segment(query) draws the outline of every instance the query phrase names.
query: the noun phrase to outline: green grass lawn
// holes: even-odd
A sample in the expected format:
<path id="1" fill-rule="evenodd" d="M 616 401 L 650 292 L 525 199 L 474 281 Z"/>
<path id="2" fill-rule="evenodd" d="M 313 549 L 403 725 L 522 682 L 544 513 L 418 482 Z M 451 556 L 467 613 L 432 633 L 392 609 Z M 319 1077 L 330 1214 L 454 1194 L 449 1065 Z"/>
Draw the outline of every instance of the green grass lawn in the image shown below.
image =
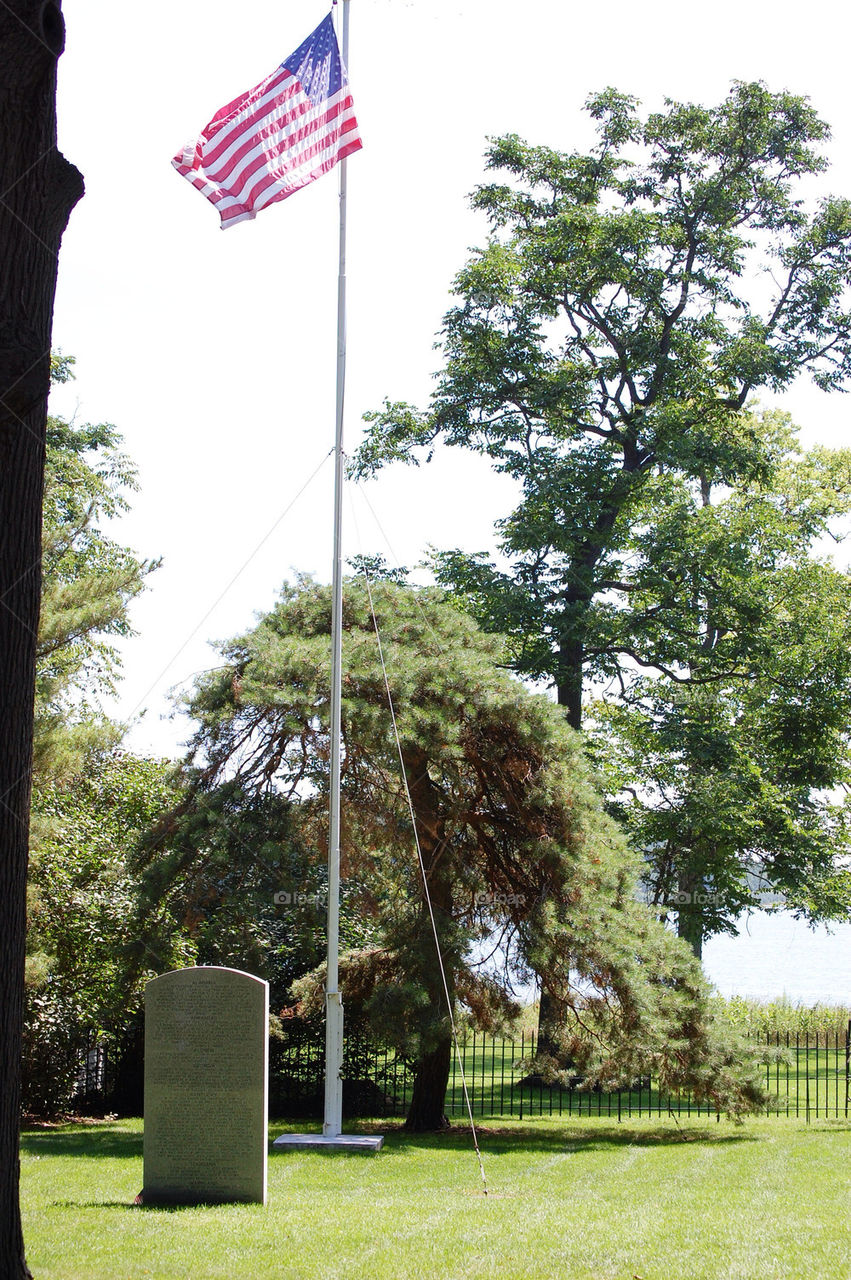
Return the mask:
<path id="1" fill-rule="evenodd" d="M 269 1154 L 269 1205 L 160 1209 L 131 1206 L 142 1184 L 141 1121 L 26 1132 L 22 1145 L 22 1178 L 28 1260 L 36 1280 L 192 1280 L 226 1276 L 230 1280 L 388 1280 L 483 1277 L 506 1280 L 710 1280 L 788 1280 L 792 1277 L 851 1280 L 851 1229 L 848 1224 L 851 1127 L 846 1121 L 810 1125 L 776 1118 L 749 1122 L 741 1128 L 709 1120 L 607 1122 L 607 1120 L 490 1121 L 480 1137 L 491 1194 L 485 1199 L 469 1135 L 460 1128 L 445 1136 L 409 1137 L 388 1123 L 385 1148 L 378 1156 L 286 1151 Z"/>

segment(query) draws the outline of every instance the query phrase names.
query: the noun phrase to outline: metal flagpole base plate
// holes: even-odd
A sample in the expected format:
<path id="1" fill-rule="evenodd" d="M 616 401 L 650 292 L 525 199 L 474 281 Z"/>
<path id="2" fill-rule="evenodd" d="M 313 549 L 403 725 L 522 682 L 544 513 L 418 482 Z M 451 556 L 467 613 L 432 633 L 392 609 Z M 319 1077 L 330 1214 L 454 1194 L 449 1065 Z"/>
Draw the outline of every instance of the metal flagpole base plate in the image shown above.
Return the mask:
<path id="1" fill-rule="evenodd" d="M 282 1134 L 274 1140 L 272 1145 L 276 1148 L 304 1148 L 377 1152 L 382 1148 L 384 1135 L 350 1135 L 342 1134 L 332 1137 L 319 1134 L 299 1134 Z"/>

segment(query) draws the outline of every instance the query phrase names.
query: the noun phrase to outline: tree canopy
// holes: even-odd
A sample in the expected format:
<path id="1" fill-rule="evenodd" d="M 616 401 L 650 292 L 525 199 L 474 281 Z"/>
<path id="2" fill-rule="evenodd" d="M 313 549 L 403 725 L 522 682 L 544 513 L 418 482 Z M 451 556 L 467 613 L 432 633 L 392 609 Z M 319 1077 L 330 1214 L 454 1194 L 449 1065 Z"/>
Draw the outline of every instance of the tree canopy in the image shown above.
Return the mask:
<path id="1" fill-rule="evenodd" d="M 811 918 L 847 918 L 851 904 L 847 806 L 838 796 L 849 781 L 849 727 L 851 723 L 851 579 L 817 549 L 829 536 L 842 537 L 848 523 L 835 521 L 848 510 L 851 461 L 847 450 L 796 453 L 793 432 L 785 414 L 762 414 L 758 427 L 790 440 L 769 476 L 715 494 L 707 484 L 698 495 L 668 483 L 652 511 L 652 529 L 638 533 L 665 550 L 657 559 L 656 583 L 632 596 L 636 651 L 653 644 L 654 614 L 667 575 L 673 586 L 668 607 L 683 639 L 683 657 L 667 679 L 635 671 L 619 700 L 598 698 L 591 706 L 590 729 L 599 756 L 611 766 L 606 785 L 636 844 L 648 857 L 647 877 L 654 902 L 675 909 L 697 952 L 703 937 L 723 929 L 734 932 L 737 915 L 760 902 L 760 889 L 769 887 Z"/>
<path id="2" fill-rule="evenodd" d="M 139 916 L 138 881 L 132 862 L 138 843 L 165 810 L 177 803 L 168 762 L 142 758 L 111 749 L 87 753 L 84 768 L 70 777 L 42 779 L 34 795 L 34 827 L 39 836 L 31 867 L 28 897 L 27 1007 L 24 1034 L 23 1105 L 31 1113 L 50 1115 L 68 1108 L 78 1079 L 82 1054 L 96 1043 L 107 1050 L 112 1065 L 120 1064 L 123 1045 L 140 1020 L 145 982 L 151 975 L 192 962 L 196 952 L 189 930 L 165 930 Z"/>
<path id="3" fill-rule="evenodd" d="M 655 476 L 671 476 L 691 483 L 734 484 L 764 475 L 773 460 L 771 439 L 757 430 L 748 402 L 761 387 L 780 392 L 805 371 L 825 390 L 843 387 L 851 370 L 851 322 L 846 295 L 851 273 L 851 202 L 829 198 L 808 212 L 797 190 L 803 179 L 827 167 L 819 149 L 830 133 L 805 99 L 738 81 L 715 108 L 668 101 L 665 110 L 640 117 L 635 99 L 610 89 L 589 98 L 587 109 L 597 124 L 598 142 L 589 153 L 562 153 L 509 135 L 491 143 L 486 163 L 506 180 L 478 187 L 472 201 L 491 223 L 491 237 L 458 274 L 442 335 L 444 364 L 431 405 L 424 412 L 396 401 L 374 415 L 354 467 L 362 475 L 395 460 L 413 461 L 440 442 L 474 450 L 520 482 L 521 502 L 500 528 L 509 570 L 460 552 L 443 559 L 444 579 L 471 598 L 484 622 L 514 639 L 518 671 L 552 680 L 574 727 L 581 727 L 583 679 L 629 672 L 636 661 L 630 628 L 635 575 L 647 561 L 631 543 L 637 528 L 648 524 L 647 492 Z M 651 651 L 639 658 L 660 672 L 684 661 L 677 621 L 661 601 L 656 611 Z M 663 570 L 650 530 L 646 553 L 657 572 Z"/>

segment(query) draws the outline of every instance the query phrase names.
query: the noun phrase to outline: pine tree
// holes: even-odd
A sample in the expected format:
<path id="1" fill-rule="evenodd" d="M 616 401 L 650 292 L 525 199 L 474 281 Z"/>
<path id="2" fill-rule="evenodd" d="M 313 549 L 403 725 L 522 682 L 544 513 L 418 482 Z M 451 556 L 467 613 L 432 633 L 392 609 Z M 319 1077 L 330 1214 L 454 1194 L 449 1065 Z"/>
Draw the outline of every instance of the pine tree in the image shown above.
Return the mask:
<path id="1" fill-rule="evenodd" d="M 665 1087 L 690 1087 L 736 1112 L 755 1104 L 760 1092 L 746 1074 L 738 1079 L 712 1025 L 706 985 L 691 955 L 636 898 L 636 862 L 600 802 L 579 738 L 548 698 L 531 694 L 504 670 L 505 645 L 443 600 L 440 592 L 381 582 L 372 589 L 400 745 L 397 753 L 368 594 L 362 582 L 349 581 L 344 596 L 343 734 L 343 867 L 352 890 L 346 908 L 370 921 L 372 941 L 342 959 L 344 1000 L 367 1015 L 378 1032 L 417 1063 L 408 1127 L 428 1130 L 441 1125 L 451 1046 L 446 1005 L 406 795 L 410 798 L 451 1000 L 472 1011 L 481 1026 L 495 1027 L 515 1010 L 511 979 L 539 971 L 564 1029 L 562 1046 L 590 1082 L 626 1081 L 651 1065 Z M 330 592 L 305 580 L 284 589 L 280 602 L 252 631 L 222 646 L 222 665 L 199 680 L 186 705 L 198 724 L 186 766 L 198 802 L 228 779 L 249 795 L 271 790 L 293 806 L 294 820 L 317 865 L 325 857 L 327 820 Z M 500 937 L 505 965 L 493 973 L 474 959 L 476 947 Z M 307 1010 L 321 1005 L 318 974 L 298 987 Z M 579 996 L 577 978 L 589 984 Z"/>

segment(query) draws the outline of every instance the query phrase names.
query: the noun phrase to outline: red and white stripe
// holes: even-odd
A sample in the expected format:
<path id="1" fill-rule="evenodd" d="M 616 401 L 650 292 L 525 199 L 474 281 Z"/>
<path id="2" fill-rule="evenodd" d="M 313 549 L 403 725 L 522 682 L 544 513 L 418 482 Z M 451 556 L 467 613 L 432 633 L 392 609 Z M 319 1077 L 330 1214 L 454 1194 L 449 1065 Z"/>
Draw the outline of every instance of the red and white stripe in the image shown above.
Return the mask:
<path id="1" fill-rule="evenodd" d="M 298 80 L 285 67 L 279 67 L 270 77 L 220 110 L 195 142 L 190 142 L 171 164 L 219 209 L 222 230 L 254 217 L 259 210 L 290 195 L 331 169 L 336 163 L 362 147 L 348 85 L 344 83 L 339 92 L 315 104 L 306 96 Z"/>

